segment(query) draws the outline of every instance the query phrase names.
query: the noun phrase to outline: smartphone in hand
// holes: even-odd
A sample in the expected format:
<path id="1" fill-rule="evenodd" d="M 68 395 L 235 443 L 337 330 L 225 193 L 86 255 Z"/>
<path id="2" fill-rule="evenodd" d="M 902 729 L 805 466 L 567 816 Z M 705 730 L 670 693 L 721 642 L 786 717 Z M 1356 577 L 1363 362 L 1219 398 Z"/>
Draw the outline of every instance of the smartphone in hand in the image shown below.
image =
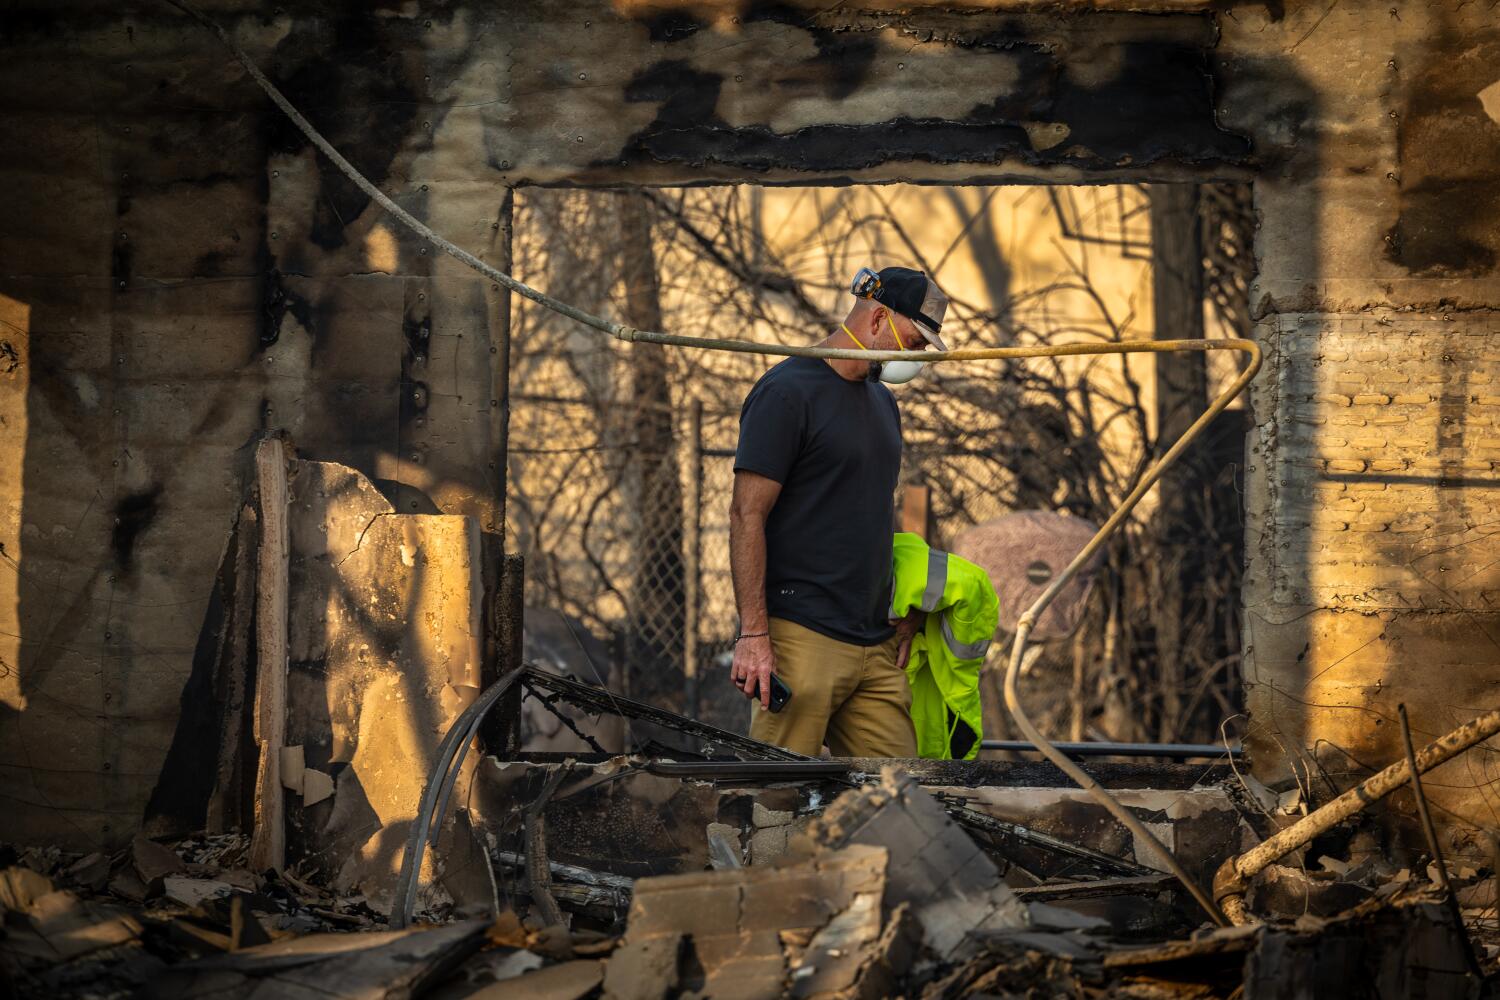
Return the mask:
<path id="1" fill-rule="evenodd" d="M 770 695 L 769 712 L 778 713 L 785 707 L 792 697 L 792 692 L 788 685 L 774 672 L 770 677 Z"/>

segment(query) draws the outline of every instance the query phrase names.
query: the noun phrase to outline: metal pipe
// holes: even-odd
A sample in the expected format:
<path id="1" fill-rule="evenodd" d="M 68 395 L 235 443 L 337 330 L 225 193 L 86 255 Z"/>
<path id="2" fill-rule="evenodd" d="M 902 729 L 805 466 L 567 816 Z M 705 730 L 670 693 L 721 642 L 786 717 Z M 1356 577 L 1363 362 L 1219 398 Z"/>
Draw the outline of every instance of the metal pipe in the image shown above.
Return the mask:
<path id="1" fill-rule="evenodd" d="M 646 771 L 663 776 L 728 780 L 797 781 L 827 778 L 841 778 L 849 774 L 851 766 L 847 761 L 813 759 L 809 760 L 691 761 L 651 760 L 646 765 Z"/>
<path id="2" fill-rule="evenodd" d="M 1094 536 L 1019 619 L 1004 684 L 1006 706 L 1024 735 L 1048 758 L 1134 834 L 1159 852 L 1171 871 L 1219 926 L 1228 923 L 1213 901 L 1145 824 L 1141 822 L 1085 772 L 1047 740 L 1026 713 L 1019 698 L 1018 683 L 1030 631 L 1047 607 L 1118 529 L 1167 468 L 1180 457 L 1190 443 L 1241 393 L 1258 372 L 1263 358 L 1257 345 L 1248 340 L 1217 341 L 1249 354 L 1249 364 L 1145 474 Z M 1196 341 L 1151 341 L 1170 350 L 1197 350 Z"/>
<path id="3" fill-rule="evenodd" d="M 1071 757 L 1125 756 L 1132 757 L 1206 758 L 1241 758 L 1245 752 L 1240 745 L 1228 747 L 1212 744 L 1180 744 L 1090 742 L 1054 742 L 1052 746 Z M 980 749 L 1010 752 L 1040 752 L 1039 747 L 1027 741 L 1005 740 L 982 740 Z"/>
<path id="4" fill-rule="evenodd" d="M 687 471 L 684 484 L 682 556 L 684 577 L 684 638 L 683 645 L 685 714 L 696 716 L 698 712 L 699 692 L 699 621 L 702 602 L 702 587 L 700 559 L 702 515 L 702 425 L 703 401 L 695 397 L 689 405 L 686 441 Z"/>
<path id="5" fill-rule="evenodd" d="M 1444 895 L 1454 928 L 1462 940 L 1467 966 L 1476 979 L 1482 979 L 1484 974 L 1480 966 L 1464 921 L 1462 911 L 1448 875 L 1446 863 L 1428 805 L 1417 764 L 1407 710 L 1404 702 L 1398 705 L 1405 757 L 1408 767 L 1413 795 L 1424 833 L 1428 843 L 1437 882 Z"/>
<path id="6" fill-rule="evenodd" d="M 491 416 L 493 443 L 491 458 L 493 473 L 491 501 L 494 505 L 495 518 L 485 529 L 499 534 L 502 551 L 505 546 L 509 473 L 509 439 L 512 402 L 511 381 L 512 328 L 513 318 L 509 292 L 497 295 L 490 329 L 498 334 L 498 341 L 491 345 L 496 359 L 492 382 L 494 401 Z M 493 250 L 508 269 L 512 266 L 515 188 L 507 186 L 501 201 Z"/>
<path id="7" fill-rule="evenodd" d="M 451 787 L 450 774 L 456 775 L 484 717 L 497 701 L 523 674 L 518 670 L 507 674 L 485 691 L 456 718 L 435 752 L 433 765 L 427 777 L 416 813 L 410 826 L 389 920 L 392 928 L 398 929 L 408 927 L 414 907 L 416 885 L 439 798 L 446 804 Z"/>

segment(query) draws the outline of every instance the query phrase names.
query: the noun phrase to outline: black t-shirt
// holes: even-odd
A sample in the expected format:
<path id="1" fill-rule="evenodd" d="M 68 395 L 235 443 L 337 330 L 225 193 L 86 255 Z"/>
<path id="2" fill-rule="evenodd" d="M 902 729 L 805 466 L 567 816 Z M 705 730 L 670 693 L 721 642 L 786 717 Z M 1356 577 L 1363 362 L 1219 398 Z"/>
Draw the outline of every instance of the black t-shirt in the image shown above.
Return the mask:
<path id="1" fill-rule="evenodd" d="M 879 382 L 846 380 L 819 358 L 789 358 L 770 369 L 753 387 L 742 408 L 735 470 L 756 473 L 783 484 L 767 522 L 767 606 L 771 616 L 787 619 L 835 639 L 864 646 L 880 643 L 894 634 L 888 618 L 891 589 L 894 498 L 902 449 L 898 408 L 893 393 Z"/>

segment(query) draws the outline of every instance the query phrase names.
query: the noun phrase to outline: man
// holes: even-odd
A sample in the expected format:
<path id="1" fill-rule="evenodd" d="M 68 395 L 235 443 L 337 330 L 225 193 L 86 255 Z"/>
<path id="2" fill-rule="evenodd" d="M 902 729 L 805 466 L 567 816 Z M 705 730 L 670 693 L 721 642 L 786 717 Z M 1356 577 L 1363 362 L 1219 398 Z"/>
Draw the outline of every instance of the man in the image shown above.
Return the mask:
<path id="1" fill-rule="evenodd" d="M 921 363 L 789 358 L 770 369 L 748 394 L 742 409 L 730 525 L 731 560 L 740 627 L 733 656 L 732 679 L 752 703 L 751 736 L 814 757 L 826 743 L 835 756 L 915 756 L 910 690 L 903 671 L 918 617 L 891 622 L 893 513 L 902 446 L 897 400 L 881 382 L 906 382 L 915 375 Z M 857 300 L 838 330 L 819 346 L 868 350 L 947 350 L 938 336 L 948 299 L 922 272 L 892 266 L 878 273 L 862 268 L 852 287 Z M 779 675 L 793 695 L 780 713 L 769 712 L 772 674 Z"/>

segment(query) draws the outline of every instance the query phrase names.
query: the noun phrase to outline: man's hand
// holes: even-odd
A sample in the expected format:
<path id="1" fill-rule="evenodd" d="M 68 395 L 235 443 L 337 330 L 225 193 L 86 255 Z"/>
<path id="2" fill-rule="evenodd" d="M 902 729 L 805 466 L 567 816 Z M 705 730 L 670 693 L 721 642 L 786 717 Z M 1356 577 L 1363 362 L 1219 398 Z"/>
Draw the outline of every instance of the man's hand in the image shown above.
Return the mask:
<path id="1" fill-rule="evenodd" d="M 904 670 L 908 661 L 914 636 L 924 623 L 925 613 L 918 609 L 914 609 L 896 624 L 896 634 L 898 638 L 898 645 L 895 665 L 898 670 Z"/>
<path id="2" fill-rule="evenodd" d="M 769 710 L 771 688 L 770 677 L 775 671 L 775 659 L 770 638 L 764 635 L 740 639 L 735 646 L 731 675 L 731 679 L 747 698 L 759 698 L 763 709 Z"/>
<path id="3" fill-rule="evenodd" d="M 765 523 L 782 487 L 778 481 L 748 471 L 736 470 L 730 509 L 730 542 L 731 570 L 741 631 L 752 634 L 735 642 L 731 679 L 747 698 L 759 697 L 763 707 L 768 710 L 770 701 L 770 677 L 775 671 L 775 661 L 769 635 L 754 635 L 770 631 L 766 605 L 766 556 Z"/>

